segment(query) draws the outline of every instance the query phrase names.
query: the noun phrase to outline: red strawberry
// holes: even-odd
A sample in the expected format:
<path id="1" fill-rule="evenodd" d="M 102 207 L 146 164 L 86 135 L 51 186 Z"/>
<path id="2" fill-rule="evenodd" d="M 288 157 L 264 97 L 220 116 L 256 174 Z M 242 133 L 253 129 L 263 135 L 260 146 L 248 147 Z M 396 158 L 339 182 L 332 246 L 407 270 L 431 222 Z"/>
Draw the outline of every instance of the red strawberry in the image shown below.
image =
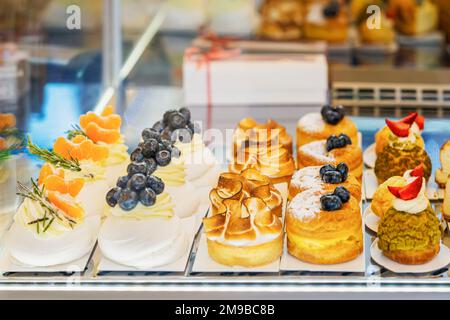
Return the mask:
<path id="1" fill-rule="evenodd" d="M 423 164 L 421 164 L 416 167 L 410 172 L 410 176 L 417 177 L 423 177 L 424 175 L 424 168 Z"/>
<path id="2" fill-rule="evenodd" d="M 425 119 L 424 116 L 420 115 L 418 115 L 415 121 L 415 122 L 418 126 L 420 130 L 423 130 L 424 128 Z"/>
<path id="3" fill-rule="evenodd" d="M 386 118 L 385 122 L 389 128 L 396 136 L 401 137 L 407 137 L 409 134 L 410 125 L 406 123 L 402 122 L 395 122 L 390 120 Z"/>
<path id="4" fill-rule="evenodd" d="M 401 199 L 404 200 L 410 200 L 416 198 L 422 187 L 423 182 L 423 178 L 422 177 L 418 177 L 408 185 L 402 187 L 398 187 L 388 186 L 389 191 L 396 197 Z"/>
<path id="5" fill-rule="evenodd" d="M 399 120 L 399 122 L 405 123 L 411 125 L 415 122 L 417 117 L 418 117 L 418 113 L 416 112 L 411 112 L 409 115 Z"/>

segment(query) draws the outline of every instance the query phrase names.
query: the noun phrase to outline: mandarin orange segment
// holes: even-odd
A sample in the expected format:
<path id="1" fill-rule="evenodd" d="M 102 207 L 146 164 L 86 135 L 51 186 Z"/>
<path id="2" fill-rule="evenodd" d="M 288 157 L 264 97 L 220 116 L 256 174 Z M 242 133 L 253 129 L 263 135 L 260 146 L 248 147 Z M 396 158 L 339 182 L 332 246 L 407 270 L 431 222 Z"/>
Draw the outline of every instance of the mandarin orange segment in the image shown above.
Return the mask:
<path id="1" fill-rule="evenodd" d="M 81 135 L 77 135 L 71 139 L 72 142 L 78 144 L 88 139 L 85 136 Z"/>
<path id="2" fill-rule="evenodd" d="M 88 112 L 87 114 L 83 115 L 80 116 L 80 125 L 85 131 L 87 126 L 91 123 L 95 123 L 104 129 L 110 129 L 119 130 L 121 125 L 121 118 L 120 116 L 115 114 L 111 114 L 106 116 L 100 116 L 92 112 Z"/>
<path id="3" fill-rule="evenodd" d="M 11 128 L 16 126 L 16 118 L 14 114 L 8 113 L 6 114 L 0 114 L 0 130 L 6 129 L 7 128 Z"/>
<path id="4" fill-rule="evenodd" d="M 41 169 L 38 180 L 38 184 L 41 185 L 45 182 L 46 178 L 52 175 L 58 176 L 64 179 L 65 175 L 63 170 L 61 169 L 54 169 L 50 164 L 46 163 L 45 163 Z"/>
<path id="5" fill-rule="evenodd" d="M 108 116 L 114 114 L 115 110 L 114 106 L 110 105 L 109 105 L 107 106 L 106 106 L 101 115 L 104 116 Z"/>
<path id="6" fill-rule="evenodd" d="M 68 190 L 68 192 L 72 197 L 76 197 L 80 192 L 84 186 L 84 180 L 81 178 L 77 178 L 73 180 L 68 182 L 67 186 Z"/>
<path id="7" fill-rule="evenodd" d="M 105 146 L 101 146 L 93 144 L 92 147 L 92 154 L 91 156 L 92 160 L 97 161 L 101 161 L 106 159 L 109 155 L 109 151 L 107 147 Z"/>
<path id="8" fill-rule="evenodd" d="M 6 140 L 0 137 L 0 150 L 5 150 L 7 147 Z"/>
<path id="9" fill-rule="evenodd" d="M 69 199 L 63 195 L 56 191 L 49 191 L 47 195 L 48 198 L 51 203 L 56 207 L 62 211 L 68 216 L 75 219 L 82 218 L 84 214 L 84 212 L 83 208 L 70 199 Z"/>
<path id="10" fill-rule="evenodd" d="M 105 159 L 109 156 L 109 151 L 107 147 L 103 146 L 95 145 L 93 141 L 89 140 L 88 141 L 85 137 L 81 138 L 77 136 L 70 141 L 63 137 L 58 138 L 55 142 L 54 147 L 54 152 L 58 153 L 63 157 L 67 159 L 74 159 L 81 160 L 90 159 L 94 161 L 100 161 Z"/>
<path id="11" fill-rule="evenodd" d="M 117 142 L 120 138 L 120 132 L 116 130 L 107 129 L 101 128 L 98 124 L 94 123 L 89 123 L 85 129 L 85 132 L 88 137 L 93 141 L 97 143 L 98 142 L 105 142 L 103 143 L 111 144 Z"/>

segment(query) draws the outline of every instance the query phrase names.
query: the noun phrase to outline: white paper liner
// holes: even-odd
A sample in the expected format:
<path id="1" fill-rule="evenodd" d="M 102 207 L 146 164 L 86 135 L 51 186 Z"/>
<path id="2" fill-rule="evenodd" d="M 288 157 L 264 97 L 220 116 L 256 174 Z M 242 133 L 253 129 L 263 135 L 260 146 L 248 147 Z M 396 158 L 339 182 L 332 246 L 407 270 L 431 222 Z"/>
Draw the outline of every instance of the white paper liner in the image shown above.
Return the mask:
<path id="1" fill-rule="evenodd" d="M 365 210 L 364 213 L 363 217 L 365 225 L 367 228 L 376 233 L 378 232 L 378 226 L 381 219 L 372 211 L 370 204 L 369 204 Z"/>

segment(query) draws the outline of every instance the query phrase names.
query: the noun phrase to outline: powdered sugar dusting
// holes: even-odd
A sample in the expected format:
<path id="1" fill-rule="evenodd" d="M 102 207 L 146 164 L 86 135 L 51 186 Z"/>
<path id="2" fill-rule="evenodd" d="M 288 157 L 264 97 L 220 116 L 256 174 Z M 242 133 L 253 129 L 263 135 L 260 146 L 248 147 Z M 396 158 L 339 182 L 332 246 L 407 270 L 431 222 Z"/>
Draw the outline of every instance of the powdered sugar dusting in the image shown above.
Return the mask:
<path id="1" fill-rule="evenodd" d="M 331 162 L 335 160 L 333 156 L 328 153 L 326 149 L 326 140 L 317 140 L 319 141 L 314 141 L 304 145 L 299 149 L 306 154 L 315 158 L 322 162 Z"/>
<path id="2" fill-rule="evenodd" d="M 323 130 L 325 126 L 325 123 L 320 113 L 309 113 L 305 115 L 298 121 L 298 126 L 302 128 L 305 132 L 319 132 Z"/>
<path id="3" fill-rule="evenodd" d="M 320 177 L 320 173 L 319 173 L 321 166 L 312 166 L 310 167 L 306 167 L 299 170 L 292 176 L 291 184 L 301 189 L 322 189 L 323 182 Z"/>
<path id="4" fill-rule="evenodd" d="M 315 190 L 311 189 L 312 190 L 307 190 L 296 195 L 291 201 L 288 208 L 289 212 L 293 215 L 298 219 L 303 220 L 312 219 L 321 211 L 321 207 L 320 200 L 321 194 L 319 190 Z"/>

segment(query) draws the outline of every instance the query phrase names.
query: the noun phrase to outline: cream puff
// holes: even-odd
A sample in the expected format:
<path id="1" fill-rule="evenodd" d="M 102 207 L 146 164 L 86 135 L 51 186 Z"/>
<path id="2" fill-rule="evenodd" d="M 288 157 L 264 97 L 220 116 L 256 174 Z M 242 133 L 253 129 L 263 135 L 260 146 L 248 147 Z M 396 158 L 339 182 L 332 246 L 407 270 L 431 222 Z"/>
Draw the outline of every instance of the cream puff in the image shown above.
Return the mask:
<path id="1" fill-rule="evenodd" d="M 345 163 L 348 167 L 350 173 L 358 179 L 362 177 L 363 164 L 362 157 L 362 151 L 360 147 L 352 143 L 351 139 L 346 134 L 340 134 L 339 136 L 333 135 L 324 140 L 313 141 L 300 147 L 297 152 L 297 164 L 299 169 L 310 166 L 314 166 L 330 164 L 335 165 L 335 166 L 340 163 Z"/>
<path id="2" fill-rule="evenodd" d="M 348 136 L 356 146 L 358 143 L 358 133 L 357 128 L 353 121 L 348 118 L 345 114 L 344 107 L 340 106 L 334 107 L 326 105 L 322 108 L 320 113 L 309 113 L 305 115 L 298 121 L 296 130 L 297 136 L 297 148 L 303 145 L 314 141 L 326 139 L 332 135 L 338 135 L 342 133 Z"/>

